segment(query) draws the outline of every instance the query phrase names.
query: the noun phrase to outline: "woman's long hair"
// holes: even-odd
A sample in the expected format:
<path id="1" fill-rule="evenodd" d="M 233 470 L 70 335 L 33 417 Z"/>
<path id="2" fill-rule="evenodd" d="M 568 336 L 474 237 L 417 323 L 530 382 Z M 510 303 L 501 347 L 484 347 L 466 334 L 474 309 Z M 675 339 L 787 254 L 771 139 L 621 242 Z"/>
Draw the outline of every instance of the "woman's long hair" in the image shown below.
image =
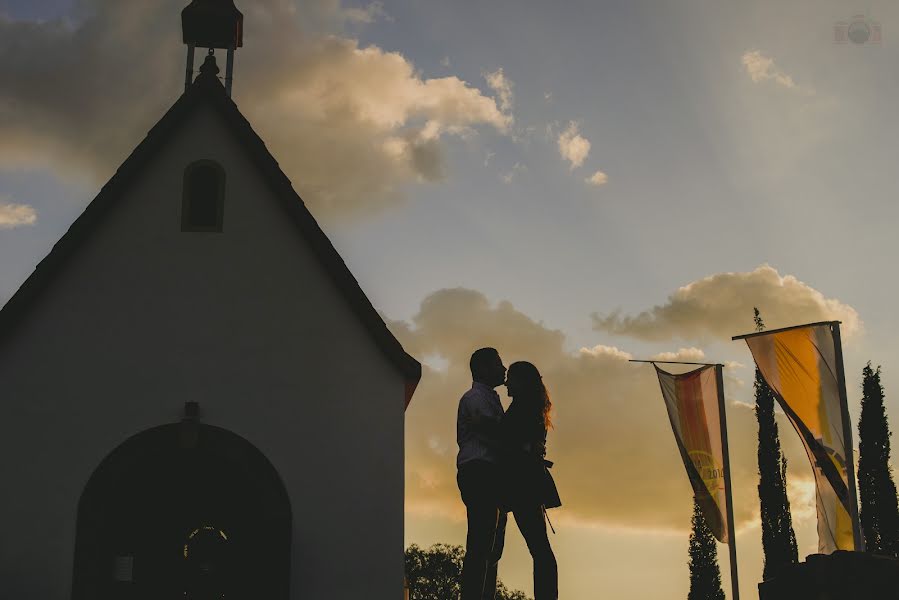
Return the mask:
<path id="1" fill-rule="evenodd" d="M 524 361 L 514 362 L 510 367 L 508 371 L 522 387 L 521 392 L 525 397 L 530 398 L 538 399 L 538 403 L 542 403 L 541 412 L 542 421 L 547 430 L 552 428 L 551 412 L 552 404 L 549 393 L 543 383 L 542 378 L 537 368 L 532 363 Z"/>

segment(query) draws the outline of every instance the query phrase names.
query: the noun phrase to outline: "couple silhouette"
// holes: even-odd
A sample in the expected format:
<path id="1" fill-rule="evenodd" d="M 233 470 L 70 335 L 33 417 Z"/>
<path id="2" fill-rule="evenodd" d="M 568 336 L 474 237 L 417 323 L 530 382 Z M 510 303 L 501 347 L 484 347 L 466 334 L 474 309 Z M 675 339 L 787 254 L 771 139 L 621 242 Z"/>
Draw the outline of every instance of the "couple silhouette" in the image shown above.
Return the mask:
<path id="1" fill-rule="evenodd" d="M 460 399 L 457 418 L 458 468 L 457 481 L 467 512 L 467 537 L 461 584 L 461 600 L 493 600 L 496 592 L 498 563 L 502 555 L 508 514 L 512 513 L 533 559 L 535 600 L 556 600 L 558 596 L 557 563 L 546 532 L 546 509 L 562 505 L 548 469 L 553 464 L 545 460 L 546 432 L 551 427 L 550 412 L 552 405 L 538 369 L 529 362 L 514 362 L 507 370 L 495 348 L 481 348 L 472 354 L 470 364 L 473 383 Z M 505 413 L 495 388 L 504 384 L 512 401 Z"/>

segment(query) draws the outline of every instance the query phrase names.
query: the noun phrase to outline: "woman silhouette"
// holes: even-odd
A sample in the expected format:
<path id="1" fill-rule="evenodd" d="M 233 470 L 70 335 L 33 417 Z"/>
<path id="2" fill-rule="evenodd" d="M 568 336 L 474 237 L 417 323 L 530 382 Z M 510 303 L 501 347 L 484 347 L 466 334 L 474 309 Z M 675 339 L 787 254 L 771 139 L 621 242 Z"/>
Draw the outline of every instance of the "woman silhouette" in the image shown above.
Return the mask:
<path id="1" fill-rule="evenodd" d="M 513 513 L 517 525 L 524 538 L 534 562 L 534 588 L 535 600 L 558 600 L 558 577 L 556 560 L 548 539 L 545 520 L 545 508 L 560 506 L 558 496 L 544 460 L 547 430 L 551 426 L 550 413 L 552 404 L 539 372 L 530 362 L 516 362 L 509 367 L 506 380 L 508 395 L 514 399 L 501 422 L 506 451 L 505 461 L 507 480 L 507 508 Z"/>

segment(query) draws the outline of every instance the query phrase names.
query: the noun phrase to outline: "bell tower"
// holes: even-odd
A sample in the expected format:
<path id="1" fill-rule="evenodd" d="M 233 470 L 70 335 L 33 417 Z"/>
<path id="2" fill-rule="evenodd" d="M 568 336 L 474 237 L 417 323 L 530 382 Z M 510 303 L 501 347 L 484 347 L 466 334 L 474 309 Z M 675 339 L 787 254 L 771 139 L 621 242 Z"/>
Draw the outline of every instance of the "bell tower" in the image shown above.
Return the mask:
<path id="1" fill-rule="evenodd" d="M 182 20 L 183 40 L 187 47 L 187 61 L 185 83 L 185 91 L 192 84 L 194 69 L 194 55 L 196 47 L 207 48 L 211 56 L 216 49 L 226 49 L 227 55 L 225 85 L 228 96 L 231 96 L 233 76 L 234 53 L 237 48 L 242 47 L 243 15 L 236 7 L 233 0 L 193 0 L 182 11 Z"/>

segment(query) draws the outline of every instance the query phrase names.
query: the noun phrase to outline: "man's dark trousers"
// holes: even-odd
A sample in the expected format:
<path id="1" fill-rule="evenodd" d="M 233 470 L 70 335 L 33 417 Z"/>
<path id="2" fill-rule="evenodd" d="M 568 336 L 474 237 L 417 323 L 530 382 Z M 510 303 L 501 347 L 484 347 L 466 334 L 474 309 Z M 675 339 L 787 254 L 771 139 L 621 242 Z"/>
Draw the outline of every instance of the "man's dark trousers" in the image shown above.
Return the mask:
<path id="1" fill-rule="evenodd" d="M 499 469 L 492 463 L 480 460 L 471 460 L 459 466 L 457 480 L 463 501 L 466 506 L 468 530 L 466 542 L 466 554 L 463 562 L 461 586 L 461 600 L 493 600 L 495 596 L 498 563 L 502 555 L 507 516 L 500 508 L 500 492 Z"/>

